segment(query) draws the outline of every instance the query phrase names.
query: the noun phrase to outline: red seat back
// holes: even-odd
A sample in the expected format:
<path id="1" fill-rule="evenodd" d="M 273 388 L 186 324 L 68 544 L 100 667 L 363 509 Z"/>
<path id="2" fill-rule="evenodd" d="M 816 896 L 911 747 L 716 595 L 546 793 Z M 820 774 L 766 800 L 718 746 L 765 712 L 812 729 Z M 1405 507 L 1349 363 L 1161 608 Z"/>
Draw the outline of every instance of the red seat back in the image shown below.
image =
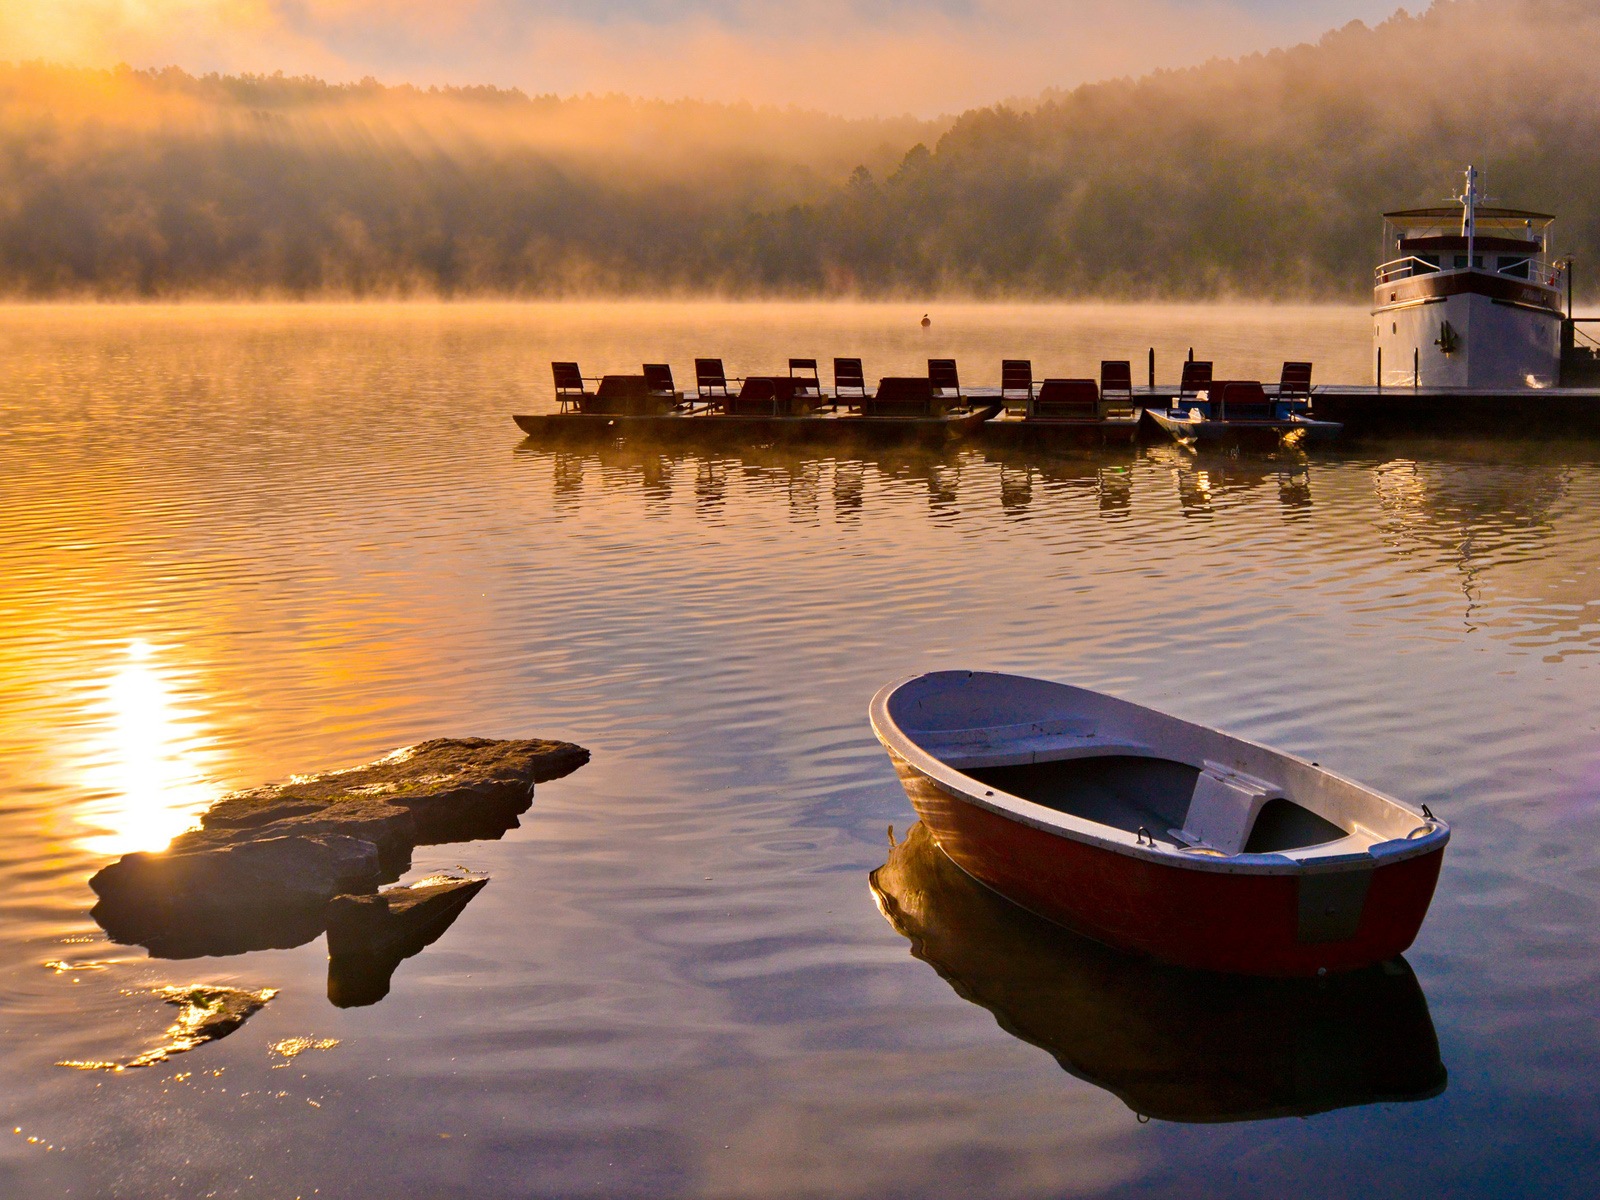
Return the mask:
<path id="1" fill-rule="evenodd" d="M 1030 415 L 1037 418 L 1097 419 L 1100 390 L 1093 379 L 1047 379 L 1042 383 L 1037 397 L 1034 401 Z"/>
<path id="2" fill-rule="evenodd" d="M 797 381 L 797 394 L 803 394 L 815 397 L 821 394 L 820 378 L 817 359 L 813 358 L 789 358 L 789 376 Z"/>
<path id="3" fill-rule="evenodd" d="M 836 395 L 842 397 L 847 394 L 853 397 L 863 397 L 866 391 L 861 358 L 834 358 L 834 378 Z"/>
<path id="4" fill-rule="evenodd" d="M 1033 396 L 1033 383 L 1030 360 L 1002 360 L 1001 390 L 1002 399 L 1024 399 L 1031 400 Z"/>
<path id="5" fill-rule="evenodd" d="M 1192 399 L 1198 391 L 1209 388 L 1212 382 L 1212 371 L 1213 365 L 1211 361 L 1189 360 L 1184 365 L 1180 387 L 1180 394 L 1182 398 Z"/>
<path id="6" fill-rule="evenodd" d="M 696 358 L 695 362 L 696 366 L 697 390 L 702 397 L 712 394 L 725 396 L 730 394 L 721 358 L 707 359 Z"/>
<path id="7" fill-rule="evenodd" d="M 1309 400 L 1311 392 L 1311 381 L 1313 364 L 1309 362 L 1287 362 L 1283 363 L 1279 389 L 1279 398 Z"/>
<path id="8" fill-rule="evenodd" d="M 1221 399 L 1221 411 L 1217 415 L 1224 420 L 1262 421 L 1274 419 L 1273 405 L 1259 381 L 1233 381 L 1213 386 L 1212 399 Z"/>
<path id="9" fill-rule="evenodd" d="M 1131 363 L 1125 360 L 1103 360 L 1101 364 L 1100 392 L 1105 396 L 1128 399 L 1132 396 Z"/>
<path id="10" fill-rule="evenodd" d="M 876 396 L 864 404 L 864 412 L 870 416 L 906 416 L 921 417 L 931 415 L 933 392 L 930 380 L 925 377 L 886 377 L 880 380 Z"/>
<path id="11" fill-rule="evenodd" d="M 952 391 L 959 394 L 960 388 L 956 359 L 928 359 L 928 372 L 931 385 L 934 389 Z"/>
<path id="12" fill-rule="evenodd" d="M 676 395 L 670 364 L 643 364 L 642 368 L 647 390 L 653 393 Z"/>
<path id="13" fill-rule="evenodd" d="M 553 362 L 552 367 L 556 392 L 584 392 L 584 382 L 578 362 Z"/>

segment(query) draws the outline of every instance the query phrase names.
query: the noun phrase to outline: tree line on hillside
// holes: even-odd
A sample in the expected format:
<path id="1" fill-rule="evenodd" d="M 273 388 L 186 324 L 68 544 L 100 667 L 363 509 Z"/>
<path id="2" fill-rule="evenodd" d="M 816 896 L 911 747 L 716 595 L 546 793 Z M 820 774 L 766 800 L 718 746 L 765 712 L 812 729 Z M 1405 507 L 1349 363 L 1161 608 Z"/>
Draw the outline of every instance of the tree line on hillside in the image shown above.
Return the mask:
<path id="1" fill-rule="evenodd" d="M 1378 254 L 1378 212 L 1442 199 L 1473 160 L 1503 201 L 1558 213 L 1558 248 L 1592 262 L 1600 244 L 1600 15 L 1580 0 L 1440 0 L 1423 14 L 1337 30 L 1311 45 L 1049 94 L 1029 108 L 978 108 L 949 122 L 853 121 L 790 110 L 593 97 L 564 100 L 489 89 L 425 89 L 276 78 L 197 78 L 178 72 L 89 72 L 33 65 L 0 68 L 0 291 L 16 296 L 329 295 L 549 295 L 710 291 L 739 295 L 923 295 L 1359 299 Z"/>

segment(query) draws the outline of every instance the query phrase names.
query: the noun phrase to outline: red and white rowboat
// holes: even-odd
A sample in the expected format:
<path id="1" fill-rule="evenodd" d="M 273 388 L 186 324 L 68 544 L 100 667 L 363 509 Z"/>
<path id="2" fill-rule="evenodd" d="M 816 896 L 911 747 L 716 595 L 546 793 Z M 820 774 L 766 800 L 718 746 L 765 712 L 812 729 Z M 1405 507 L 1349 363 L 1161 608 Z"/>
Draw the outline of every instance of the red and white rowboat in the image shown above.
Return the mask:
<path id="1" fill-rule="evenodd" d="M 1435 817 L 1304 760 L 1096 692 L 1037 679 L 993 673 L 953 671 L 926 674 L 882 689 L 871 702 L 871 721 L 918 813 L 948 856 L 967 873 L 1020 905 L 1098 940 L 1193 968 L 1292 977 L 1353 969 L 1394 957 L 1412 944 L 1431 901 L 1450 829 Z"/>

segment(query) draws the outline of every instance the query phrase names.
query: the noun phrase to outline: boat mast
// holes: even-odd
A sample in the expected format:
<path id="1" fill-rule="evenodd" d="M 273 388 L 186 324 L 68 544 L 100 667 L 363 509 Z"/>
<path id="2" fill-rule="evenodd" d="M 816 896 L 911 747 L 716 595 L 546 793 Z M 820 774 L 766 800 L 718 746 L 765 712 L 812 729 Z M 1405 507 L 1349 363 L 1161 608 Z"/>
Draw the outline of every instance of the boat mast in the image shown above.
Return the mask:
<path id="1" fill-rule="evenodd" d="M 1466 186 L 1463 194 L 1454 198 L 1463 205 L 1462 235 L 1467 239 L 1467 263 L 1470 270 L 1474 262 L 1475 221 L 1477 199 L 1477 173 L 1474 165 L 1469 165 L 1465 173 Z"/>

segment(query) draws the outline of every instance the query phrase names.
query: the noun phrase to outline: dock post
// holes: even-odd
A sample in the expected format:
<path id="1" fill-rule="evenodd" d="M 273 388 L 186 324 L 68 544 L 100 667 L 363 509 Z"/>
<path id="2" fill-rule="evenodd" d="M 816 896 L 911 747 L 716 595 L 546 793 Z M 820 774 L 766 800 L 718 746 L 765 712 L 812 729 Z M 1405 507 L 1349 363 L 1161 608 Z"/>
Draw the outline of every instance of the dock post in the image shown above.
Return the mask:
<path id="1" fill-rule="evenodd" d="M 1194 350 L 1192 346 L 1188 349 L 1188 361 L 1193 363 L 1194 359 Z"/>
<path id="2" fill-rule="evenodd" d="M 1148 382 L 1149 388 L 1153 391 L 1155 387 L 1155 352 L 1153 347 L 1150 347 L 1148 355 Z"/>
<path id="3" fill-rule="evenodd" d="M 1420 348 L 1414 348 L 1413 375 L 1413 386 L 1414 392 L 1418 390 L 1420 385 Z"/>

